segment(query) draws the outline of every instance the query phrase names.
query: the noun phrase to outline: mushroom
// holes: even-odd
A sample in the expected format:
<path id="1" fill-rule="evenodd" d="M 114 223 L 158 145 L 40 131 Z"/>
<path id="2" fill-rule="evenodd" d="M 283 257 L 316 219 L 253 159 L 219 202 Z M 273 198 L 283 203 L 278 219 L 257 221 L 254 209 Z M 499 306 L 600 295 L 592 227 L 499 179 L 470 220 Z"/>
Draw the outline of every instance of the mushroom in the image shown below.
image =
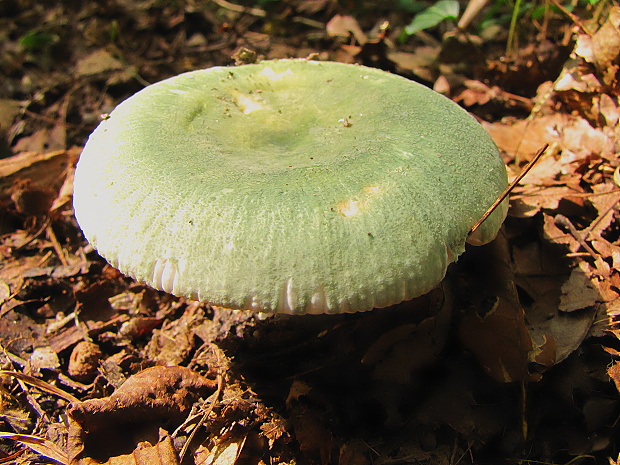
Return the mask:
<path id="1" fill-rule="evenodd" d="M 290 314 L 354 312 L 389 306 L 428 292 L 442 280 L 449 265 L 464 251 L 468 232 L 508 184 L 506 170 L 493 141 L 472 116 L 444 96 L 400 76 L 357 65 L 293 59 L 268 61 L 234 67 L 217 67 L 185 73 L 149 86 L 120 104 L 92 133 L 81 155 L 75 175 L 74 204 L 76 218 L 87 239 L 106 260 L 122 272 L 163 291 L 228 308 Z M 506 201 L 477 229 L 474 241 L 480 245 L 493 239 L 506 216 Z"/>

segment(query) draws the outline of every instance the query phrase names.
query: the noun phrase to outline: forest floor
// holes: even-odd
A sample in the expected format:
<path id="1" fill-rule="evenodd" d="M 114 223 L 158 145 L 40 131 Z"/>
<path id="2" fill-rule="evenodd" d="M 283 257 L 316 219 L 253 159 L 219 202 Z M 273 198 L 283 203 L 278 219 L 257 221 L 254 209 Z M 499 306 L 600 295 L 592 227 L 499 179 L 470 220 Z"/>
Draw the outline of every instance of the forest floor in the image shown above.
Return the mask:
<path id="1" fill-rule="evenodd" d="M 347 465 L 430 464 L 616 464 L 620 454 L 620 333 L 617 328 L 620 286 L 620 174 L 619 101 L 620 9 L 613 5 L 588 6 L 575 17 L 557 4 L 539 16 L 527 10 L 518 23 L 516 41 L 508 48 L 508 13 L 486 7 L 487 27 L 478 16 L 464 31 L 445 25 L 407 37 L 403 32 L 413 15 L 401 3 L 318 0 L 270 1 L 244 7 L 222 0 L 68 2 L 0 1 L 0 404 L 0 463 L 125 464 L 330 464 Z M 450 269 L 446 280 L 429 295 L 393 307 L 360 314 L 263 318 L 178 298 L 132 281 L 104 262 L 86 242 L 74 218 L 71 203 L 73 171 L 85 141 L 105 113 L 146 85 L 183 72 L 218 65 L 234 65 L 240 49 L 252 50 L 261 59 L 295 57 L 358 63 L 397 73 L 436 89 L 474 114 L 494 138 L 513 177 L 548 143 L 542 158 L 511 194 L 511 208 L 503 231 L 493 244 L 468 250 Z"/>

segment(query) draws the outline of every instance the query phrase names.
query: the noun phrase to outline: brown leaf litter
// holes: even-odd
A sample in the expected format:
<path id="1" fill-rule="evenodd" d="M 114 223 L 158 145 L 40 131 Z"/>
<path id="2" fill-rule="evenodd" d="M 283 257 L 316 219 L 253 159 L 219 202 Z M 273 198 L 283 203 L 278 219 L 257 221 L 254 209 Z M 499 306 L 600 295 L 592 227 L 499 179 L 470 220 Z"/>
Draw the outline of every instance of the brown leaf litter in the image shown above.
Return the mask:
<path id="1" fill-rule="evenodd" d="M 181 367 L 152 367 L 132 376 L 110 396 L 71 404 L 68 410 L 70 421 L 68 443 L 68 448 L 71 464 L 91 463 L 88 459 L 95 459 L 99 462 L 106 462 L 113 455 L 117 455 L 124 450 L 128 453 L 135 450 L 136 444 L 149 440 L 153 446 L 163 440 L 159 434 L 159 429 L 165 426 L 172 429 L 181 424 L 199 398 L 205 399 L 216 390 L 215 381 L 206 378 L 187 368 Z M 113 452 L 108 446 L 114 444 Z"/>

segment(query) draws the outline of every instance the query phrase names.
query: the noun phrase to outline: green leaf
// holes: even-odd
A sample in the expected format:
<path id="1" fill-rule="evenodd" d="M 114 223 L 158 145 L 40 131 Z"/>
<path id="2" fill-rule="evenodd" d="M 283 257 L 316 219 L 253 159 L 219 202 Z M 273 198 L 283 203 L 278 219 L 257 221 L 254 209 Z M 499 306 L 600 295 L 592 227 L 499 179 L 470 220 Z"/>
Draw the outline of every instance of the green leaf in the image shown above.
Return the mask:
<path id="1" fill-rule="evenodd" d="M 398 7 L 402 10 L 407 12 L 411 14 L 416 14 L 420 12 L 425 9 L 427 5 L 425 2 L 418 0 L 398 0 Z"/>
<path id="2" fill-rule="evenodd" d="M 436 26 L 446 20 L 454 20 L 458 17 L 460 8 L 457 0 L 440 0 L 432 6 L 426 9 L 414 17 L 410 24 L 405 28 L 405 32 L 409 35 L 415 34 L 417 32 Z"/>
<path id="3" fill-rule="evenodd" d="M 27 50 L 33 52 L 40 51 L 52 45 L 58 41 L 58 36 L 44 32 L 41 32 L 36 30 L 32 30 L 23 35 L 19 40 L 19 44 Z"/>

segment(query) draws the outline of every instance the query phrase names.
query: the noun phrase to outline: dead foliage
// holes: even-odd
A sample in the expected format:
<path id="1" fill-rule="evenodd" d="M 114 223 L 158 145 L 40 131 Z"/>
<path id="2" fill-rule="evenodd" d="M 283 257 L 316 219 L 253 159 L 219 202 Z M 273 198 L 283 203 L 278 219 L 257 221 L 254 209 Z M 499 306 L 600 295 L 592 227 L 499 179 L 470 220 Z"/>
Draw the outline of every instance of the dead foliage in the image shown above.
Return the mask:
<path id="1" fill-rule="evenodd" d="M 159 445 L 167 452 L 171 449 L 168 434 L 159 434 L 162 426 L 175 427 L 181 424 L 199 398 L 206 398 L 215 391 L 214 382 L 185 367 L 167 367 L 157 366 L 149 368 L 132 376 L 108 397 L 71 404 L 67 411 L 70 420 L 68 442 L 69 463 L 74 464 L 98 463 L 110 462 L 112 456 L 121 455 L 123 451 L 128 449 L 127 453 L 136 454 L 137 446 L 150 439 L 152 446 Z"/>

